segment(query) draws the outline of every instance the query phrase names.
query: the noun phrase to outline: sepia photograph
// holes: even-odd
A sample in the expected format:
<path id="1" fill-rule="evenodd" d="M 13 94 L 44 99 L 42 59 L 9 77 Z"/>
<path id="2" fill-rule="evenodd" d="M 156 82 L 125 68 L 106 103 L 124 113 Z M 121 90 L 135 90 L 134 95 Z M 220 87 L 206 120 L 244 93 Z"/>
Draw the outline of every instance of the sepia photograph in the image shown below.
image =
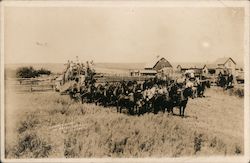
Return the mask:
<path id="1" fill-rule="evenodd" d="M 21 160 L 60 161 L 88 161 L 93 162 L 97 159 L 106 162 L 131 160 L 129 161 L 169 161 L 188 162 L 188 160 L 202 162 L 249 162 L 249 7 L 248 1 L 235 2 L 221 1 L 185 2 L 155 1 L 103 1 L 61 2 L 11 1 L 1 3 L 1 162 L 17 162 Z"/>

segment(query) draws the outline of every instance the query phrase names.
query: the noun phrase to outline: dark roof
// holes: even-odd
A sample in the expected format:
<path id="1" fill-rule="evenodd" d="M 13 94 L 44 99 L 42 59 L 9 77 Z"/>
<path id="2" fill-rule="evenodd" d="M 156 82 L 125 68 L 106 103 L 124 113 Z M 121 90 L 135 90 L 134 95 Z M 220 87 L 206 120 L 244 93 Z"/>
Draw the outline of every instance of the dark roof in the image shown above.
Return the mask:
<path id="1" fill-rule="evenodd" d="M 178 64 L 177 67 L 180 66 L 181 66 L 182 69 L 186 69 L 195 68 L 202 69 L 203 68 L 205 64 L 201 63 L 180 63 L 182 64 Z"/>
<path id="2" fill-rule="evenodd" d="M 165 60 L 166 66 L 167 67 L 172 67 L 172 66 L 169 61 L 168 61 L 163 57 L 157 57 L 159 58 L 155 58 L 151 60 L 151 61 L 146 64 L 145 68 L 154 68 L 157 64 L 159 61 L 164 60 Z"/>

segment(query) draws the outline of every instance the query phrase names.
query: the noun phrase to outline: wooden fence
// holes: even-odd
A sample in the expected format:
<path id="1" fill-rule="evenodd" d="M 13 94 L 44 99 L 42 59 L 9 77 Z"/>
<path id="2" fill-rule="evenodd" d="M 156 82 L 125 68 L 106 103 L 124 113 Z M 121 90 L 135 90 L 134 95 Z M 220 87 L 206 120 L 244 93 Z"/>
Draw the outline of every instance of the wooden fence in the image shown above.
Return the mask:
<path id="1" fill-rule="evenodd" d="M 52 79 L 43 79 L 31 78 L 27 79 L 19 78 L 15 78 L 17 79 L 8 80 L 5 82 L 10 82 L 12 83 L 11 86 L 18 91 L 27 91 L 31 92 L 38 91 L 53 91 L 55 88 L 55 81 Z"/>

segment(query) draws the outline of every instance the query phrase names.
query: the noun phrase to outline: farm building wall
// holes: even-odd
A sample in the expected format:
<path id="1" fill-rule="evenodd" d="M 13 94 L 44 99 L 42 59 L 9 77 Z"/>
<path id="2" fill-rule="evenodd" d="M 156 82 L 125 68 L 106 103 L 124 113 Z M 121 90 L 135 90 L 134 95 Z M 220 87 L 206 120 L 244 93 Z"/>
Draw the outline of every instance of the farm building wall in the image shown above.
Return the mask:
<path id="1" fill-rule="evenodd" d="M 222 68 L 216 68 L 216 70 L 215 74 L 218 75 L 220 73 L 224 74 L 224 69 Z"/>
<path id="2" fill-rule="evenodd" d="M 162 68 L 160 71 L 159 69 L 159 73 L 161 73 L 163 75 L 169 75 L 173 74 L 173 68 L 171 67 L 166 67 Z"/>

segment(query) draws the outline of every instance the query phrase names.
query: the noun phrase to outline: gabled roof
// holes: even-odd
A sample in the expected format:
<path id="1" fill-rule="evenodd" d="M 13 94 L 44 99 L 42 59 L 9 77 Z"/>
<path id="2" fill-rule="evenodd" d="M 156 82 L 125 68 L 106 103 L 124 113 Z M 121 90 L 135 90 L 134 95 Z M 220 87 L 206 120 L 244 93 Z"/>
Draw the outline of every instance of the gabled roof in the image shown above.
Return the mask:
<path id="1" fill-rule="evenodd" d="M 203 68 L 205 64 L 201 63 L 181 63 L 176 66 L 178 67 L 179 65 L 182 69 L 186 69 L 195 68 L 202 69 Z"/>
<path id="2" fill-rule="evenodd" d="M 218 58 L 215 62 L 215 64 L 220 65 L 218 64 L 223 64 L 223 65 L 229 60 L 233 60 L 231 61 L 235 64 L 237 63 L 230 57 L 224 57 L 222 58 Z"/>
<path id="3" fill-rule="evenodd" d="M 166 65 L 168 65 L 165 67 L 172 67 L 172 65 L 168 62 L 170 61 L 168 61 L 163 57 L 157 57 L 159 58 L 154 58 L 149 62 L 145 65 L 145 68 L 154 68 L 160 60 L 164 59 L 166 61 Z"/>
<path id="4" fill-rule="evenodd" d="M 172 66 L 169 61 L 164 58 L 162 58 L 155 64 L 154 68 L 158 62 L 162 60 L 164 60 L 164 61 L 166 65 L 166 67 L 171 67 L 172 69 Z"/>

